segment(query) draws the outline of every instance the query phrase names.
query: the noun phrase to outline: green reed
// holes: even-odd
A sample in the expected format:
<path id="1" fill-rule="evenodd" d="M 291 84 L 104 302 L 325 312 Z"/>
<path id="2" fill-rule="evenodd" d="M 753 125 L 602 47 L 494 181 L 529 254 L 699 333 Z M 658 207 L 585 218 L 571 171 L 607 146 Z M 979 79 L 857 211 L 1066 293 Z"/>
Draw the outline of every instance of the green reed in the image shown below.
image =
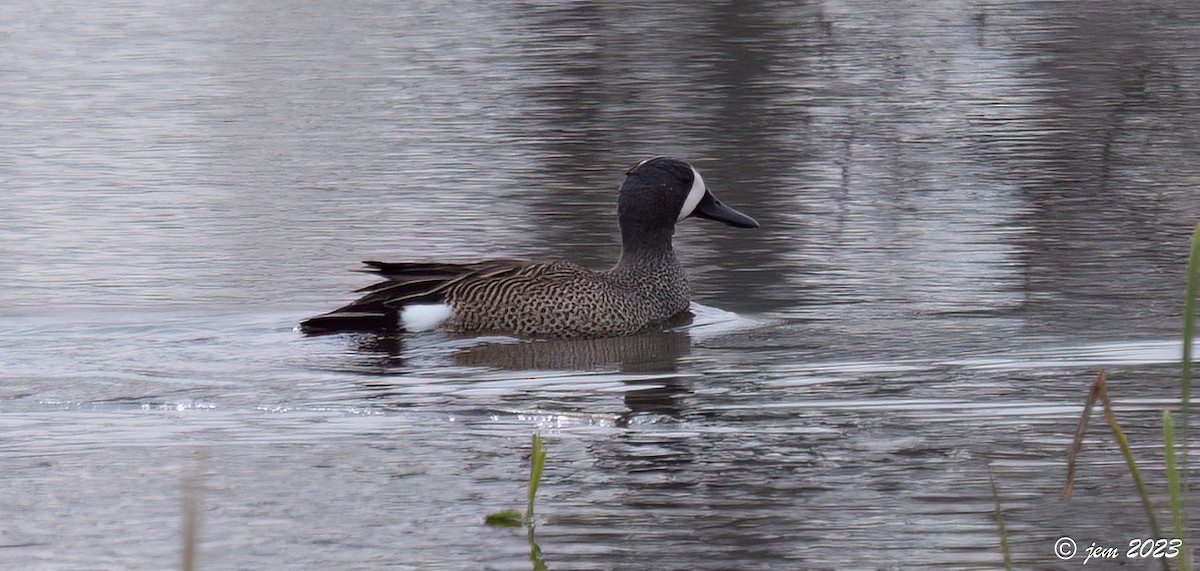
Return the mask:
<path id="1" fill-rule="evenodd" d="M 1182 468 L 1186 474 L 1187 457 L 1186 434 L 1190 404 L 1191 382 L 1193 355 L 1193 343 L 1195 335 L 1195 322 L 1197 293 L 1200 292 L 1200 222 L 1195 227 L 1192 237 L 1188 263 L 1187 278 L 1185 289 L 1182 356 L 1181 361 L 1181 422 L 1179 439 L 1183 452 L 1180 459 Z"/>
<path id="2" fill-rule="evenodd" d="M 1169 410 L 1163 410 L 1163 435 L 1165 456 L 1164 456 L 1174 536 L 1183 542 L 1181 549 L 1182 556 L 1179 560 L 1179 569 L 1188 571 L 1191 567 L 1191 562 L 1188 550 L 1188 544 L 1185 539 L 1186 527 L 1186 520 L 1179 467 L 1176 464 L 1174 428 L 1171 414 Z"/>
<path id="3" fill-rule="evenodd" d="M 1190 543 L 1187 538 L 1188 519 L 1185 499 L 1188 495 L 1188 456 L 1187 435 L 1190 406 L 1197 297 L 1200 292 L 1200 222 L 1195 226 L 1191 239 L 1186 278 L 1180 368 L 1181 392 L 1178 432 L 1170 410 L 1162 411 L 1164 461 L 1172 523 L 1173 538 L 1182 542 L 1174 565 L 1182 571 L 1190 571 L 1192 567 Z M 1101 403 L 1107 423 L 1122 453 L 1147 517 L 1154 538 L 1163 538 L 1149 496 L 1134 459 L 1128 440 L 1116 419 L 1107 392 L 1107 378 L 1104 371 L 1100 371 L 1092 387 L 1078 423 L 1073 444 L 1068 454 L 1067 481 L 1062 493 L 1064 499 L 1069 499 L 1072 493 L 1077 457 L 1091 412 L 1095 403 Z M 1162 559 L 1163 568 L 1168 569 L 1168 560 Z"/>
<path id="4" fill-rule="evenodd" d="M 1083 437 L 1095 403 L 1101 403 L 1104 417 L 1125 461 L 1146 515 L 1153 537 L 1157 538 L 1161 537 L 1160 529 L 1149 494 L 1137 466 L 1128 438 L 1116 418 L 1107 390 L 1107 373 L 1102 370 L 1098 374 L 1090 389 L 1087 401 L 1079 419 L 1072 446 L 1068 453 L 1067 481 L 1062 492 L 1063 499 L 1070 499 L 1073 489 L 1077 455 L 1082 446 Z"/>
<path id="5" fill-rule="evenodd" d="M 526 509 L 524 513 L 516 509 L 507 509 L 487 515 L 484 522 L 488 525 L 498 527 L 525 527 L 527 531 L 527 538 L 530 548 L 529 557 L 533 565 L 533 571 L 546 571 L 547 567 L 536 539 L 535 499 L 543 474 L 546 458 L 546 452 L 540 434 L 534 433 L 532 437 L 532 445 L 530 477 L 527 489 L 527 500 Z"/>
<path id="6" fill-rule="evenodd" d="M 1011 556 L 1004 515 L 996 482 L 990 465 L 988 465 L 988 472 L 991 489 L 995 507 L 995 517 L 997 522 L 1005 571 L 1011 571 L 1012 567 Z"/>
<path id="7" fill-rule="evenodd" d="M 543 473 L 546 457 L 546 451 L 543 446 L 541 435 L 536 433 L 532 437 L 531 473 L 527 491 L 527 507 L 525 515 L 525 523 L 528 525 L 533 525 L 535 498 Z"/>
<path id="8" fill-rule="evenodd" d="M 1178 457 L 1176 462 L 1176 447 L 1173 441 L 1174 426 L 1168 411 L 1164 411 L 1164 443 L 1167 456 L 1167 474 L 1175 536 L 1183 541 L 1182 556 L 1179 562 L 1179 569 L 1191 570 L 1191 556 L 1190 543 L 1186 537 L 1188 517 L 1185 502 L 1181 499 L 1188 496 L 1188 441 L 1187 434 L 1189 421 L 1197 297 L 1200 292 L 1200 223 L 1196 223 L 1193 232 L 1190 247 L 1186 278 L 1180 371 L 1181 377 L 1181 407 L 1178 431 Z"/>

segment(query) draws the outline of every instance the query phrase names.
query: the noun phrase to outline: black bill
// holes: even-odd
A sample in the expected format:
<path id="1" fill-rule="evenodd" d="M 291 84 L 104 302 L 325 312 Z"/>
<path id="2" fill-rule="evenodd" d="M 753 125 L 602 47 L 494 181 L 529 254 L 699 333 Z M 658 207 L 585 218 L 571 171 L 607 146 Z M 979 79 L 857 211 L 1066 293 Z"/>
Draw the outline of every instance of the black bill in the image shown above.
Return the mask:
<path id="1" fill-rule="evenodd" d="M 711 192 L 706 191 L 704 196 L 694 210 L 692 216 L 723 222 L 729 225 L 740 228 L 756 228 L 760 226 L 755 219 L 721 202 Z"/>

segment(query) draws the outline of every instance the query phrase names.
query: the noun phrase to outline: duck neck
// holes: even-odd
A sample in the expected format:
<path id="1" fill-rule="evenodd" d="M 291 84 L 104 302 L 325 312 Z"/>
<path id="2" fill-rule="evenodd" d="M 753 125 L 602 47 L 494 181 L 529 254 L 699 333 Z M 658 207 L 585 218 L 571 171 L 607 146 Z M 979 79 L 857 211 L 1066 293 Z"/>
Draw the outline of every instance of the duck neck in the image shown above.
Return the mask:
<path id="1" fill-rule="evenodd" d="M 667 268 L 678 268 L 678 262 L 673 251 L 672 242 L 673 228 L 651 231 L 641 230 L 634 232 L 622 229 L 622 251 L 621 258 L 613 269 L 613 273 L 635 276 L 654 275 Z"/>
<path id="2" fill-rule="evenodd" d="M 655 320 L 668 318 L 687 309 L 691 292 L 684 272 L 674 253 L 671 242 L 672 228 L 660 233 L 640 231 L 634 235 L 623 231 L 622 254 L 620 260 L 607 274 L 614 283 L 627 288 L 648 304 L 651 318 Z"/>

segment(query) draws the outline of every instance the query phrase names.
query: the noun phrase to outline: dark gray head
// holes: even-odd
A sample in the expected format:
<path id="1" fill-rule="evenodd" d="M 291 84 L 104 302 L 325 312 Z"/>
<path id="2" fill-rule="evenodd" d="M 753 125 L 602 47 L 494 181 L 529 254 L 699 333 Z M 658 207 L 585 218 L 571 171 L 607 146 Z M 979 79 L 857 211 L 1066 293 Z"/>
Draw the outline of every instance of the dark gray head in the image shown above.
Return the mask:
<path id="1" fill-rule="evenodd" d="M 653 239 L 665 231 L 669 237 L 676 223 L 692 215 L 718 221 L 740 228 L 755 228 L 760 225 L 753 218 L 721 203 L 706 186 L 699 172 L 685 161 L 667 157 L 656 157 L 642 161 L 627 171 L 627 177 L 620 190 L 618 212 L 623 238 L 628 242 L 641 236 Z"/>

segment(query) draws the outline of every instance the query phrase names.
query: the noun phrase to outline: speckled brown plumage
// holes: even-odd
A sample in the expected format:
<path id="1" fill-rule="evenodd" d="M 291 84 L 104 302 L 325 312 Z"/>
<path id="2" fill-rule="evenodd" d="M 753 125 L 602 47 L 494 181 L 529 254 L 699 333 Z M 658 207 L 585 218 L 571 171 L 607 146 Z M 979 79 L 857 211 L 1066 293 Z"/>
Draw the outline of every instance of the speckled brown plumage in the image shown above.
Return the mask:
<path id="1" fill-rule="evenodd" d="M 447 277 L 430 280 L 428 264 L 402 264 L 368 263 L 376 272 L 389 278 L 376 298 L 365 298 L 356 302 L 360 309 L 380 302 L 395 309 L 414 300 L 443 301 L 453 309 L 454 316 L 445 328 L 460 332 L 505 332 L 523 336 L 598 337 L 631 334 L 688 309 L 690 291 L 683 271 L 673 256 L 665 256 L 651 263 L 639 263 L 637 268 L 618 266 L 606 272 L 596 272 L 568 262 L 537 263 L 508 260 L 462 265 L 440 264 L 437 270 Z M 404 296 L 397 295 L 401 289 L 408 289 Z"/>
<path id="2" fill-rule="evenodd" d="M 498 332 L 526 336 L 567 337 L 606 337 L 632 334 L 687 310 L 691 291 L 671 244 L 675 223 L 692 214 L 741 227 L 757 227 L 755 220 L 720 203 L 706 188 L 700 175 L 687 163 L 675 159 L 657 158 L 641 162 L 630 170 L 621 189 L 618 207 L 622 236 L 622 257 L 610 271 L 593 271 L 568 262 L 539 263 L 514 260 L 495 260 L 473 263 L 393 263 L 368 261 L 366 270 L 385 279 L 360 290 L 364 295 L 349 305 L 302 322 L 301 327 L 308 333 L 396 328 L 399 311 L 407 304 L 441 302 L 450 306 L 454 315 L 444 327 L 457 332 Z"/>

